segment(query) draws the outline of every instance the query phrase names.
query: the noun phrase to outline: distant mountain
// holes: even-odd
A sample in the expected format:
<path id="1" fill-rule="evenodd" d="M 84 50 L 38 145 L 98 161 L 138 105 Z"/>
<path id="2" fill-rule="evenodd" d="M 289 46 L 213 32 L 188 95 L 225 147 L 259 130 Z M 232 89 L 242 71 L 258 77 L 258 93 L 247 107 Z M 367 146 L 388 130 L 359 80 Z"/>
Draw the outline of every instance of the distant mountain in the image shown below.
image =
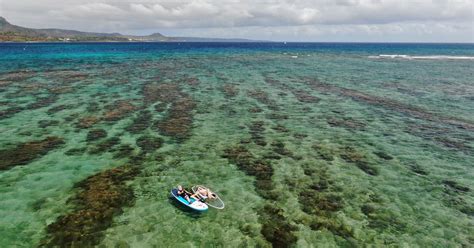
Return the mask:
<path id="1" fill-rule="evenodd" d="M 0 16 L 0 42 L 212 42 L 253 42 L 253 40 L 241 39 L 200 38 L 198 37 L 168 37 L 158 33 L 144 36 L 126 35 L 118 33 L 104 33 L 84 32 L 72 30 L 56 29 L 35 29 L 18 26 L 11 24 L 4 18 Z"/>

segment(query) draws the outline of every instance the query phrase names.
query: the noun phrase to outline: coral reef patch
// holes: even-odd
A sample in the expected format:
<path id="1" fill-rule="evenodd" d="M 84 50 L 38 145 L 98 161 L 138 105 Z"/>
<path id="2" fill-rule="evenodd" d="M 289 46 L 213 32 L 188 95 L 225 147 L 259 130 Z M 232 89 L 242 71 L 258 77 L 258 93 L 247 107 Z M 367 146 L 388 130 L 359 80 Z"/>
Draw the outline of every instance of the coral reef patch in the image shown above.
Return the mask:
<path id="1" fill-rule="evenodd" d="M 293 246 L 296 242 L 297 238 L 293 232 L 297 230 L 296 226 L 289 224 L 284 215 L 284 211 L 281 209 L 267 203 L 259 212 L 260 217 L 259 220 L 262 224 L 261 234 L 264 236 L 267 241 L 271 243 L 272 247 L 280 248 Z"/>
<path id="2" fill-rule="evenodd" d="M 248 96 L 255 99 L 259 102 L 267 106 L 268 109 L 273 110 L 277 110 L 279 109 L 277 103 L 272 99 L 270 97 L 268 93 L 260 89 L 256 89 L 252 90 L 249 90 L 247 93 Z"/>
<path id="3" fill-rule="evenodd" d="M 256 144 L 262 146 L 266 146 L 267 142 L 266 142 L 264 137 L 263 134 L 265 130 L 264 124 L 266 124 L 262 121 L 253 121 L 249 127 L 250 132 L 252 141 Z"/>
<path id="4" fill-rule="evenodd" d="M 366 154 L 362 153 L 354 148 L 349 146 L 345 146 L 347 147 L 342 148 L 340 156 L 343 159 L 347 162 L 355 164 L 357 167 L 369 175 L 375 176 L 379 174 L 378 168 L 374 166 L 367 157 Z"/>
<path id="5" fill-rule="evenodd" d="M 88 143 L 92 141 L 97 141 L 95 140 L 101 139 L 107 137 L 107 132 L 103 129 L 92 129 L 94 130 L 90 130 L 87 135 L 86 140 Z"/>
<path id="6" fill-rule="evenodd" d="M 100 154 L 106 152 L 113 152 L 113 149 L 115 146 L 120 144 L 120 138 L 116 137 L 111 137 L 100 142 L 90 149 L 89 150 L 89 154 Z"/>
<path id="7" fill-rule="evenodd" d="M 132 104 L 128 101 L 120 100 L 118 100 L 113 103 L 105 107 L 106 111 L 103 116 L 103 120 L 111 122 L 117 121 L 122 119 L 132 114 L 137 108 L 137 107 Z"/>
<path id="8" fill-rule="evenodd" d="M 152 123 L 152 116 L 151 112 L 147 110 L 142 110 L 144 111 L 140 111 L 137 115 L 138 115 L 133 121 L 126 129 L 129 132 L 135 134 L 140 133 L 150 127 Z"/>
<path id="9" fill-rule="evenodd" d="M 235 85 L 231 84 L 225 84 L 220 88 L 224 95 L 227 97 L 231 98 L 237 96 L 239 92 L 239 90 Z"/>
<path id="10" fill-rule="evenodd" d="M 124 183 L 134 178 L 139 172 L 138 166 L 122 166 L 117 168 L 111 169 L 92 176 L 80 182 L 75 186 L 79 191 L 77 195 L 70 199 L 70 202 L 74 204 L 75 208 L 72 212 L 57 218 L 56 221 L 46 227 L 47 236 L 42 241 L 39 246 L 44 247 L 89 247 L 97 245 L 104 236 L 103 231 L 112 225 L 113 217 L 121 213 L 123 207 L 132 205 L 134 201 L 134 196 L 131 188 Z"/>
<path id="11" fill-rule="evenodd" d="M 143 152 L 147 153 L 151 153 L 160 148 L 163 143 L 163 141 L 161 138 L 157 137 L 146 136 L 142 136 L 137 139 L 136 144 L 141 148 Z"/>
<path id="12" fill-rule="evenodd" d="M 313 78 L 304 77 L 300 79 L 313 89 L 323 93 L 332 93 L 341 95 L 347 97 L 349 97 L 354 100 L 376 106 L 378 106 L 405 114 L 424 120 L 442 123 L 458 128 L 474 131 L 474 123 L 467 120 L 455 117 L 442 115 L 431 112 L 415 106 L 410 105 L 394 100 L 368 94 L 355 90 L 337 86 L 335 85 L 321 82 Z"/>
<path id="13" fill-rule="evenodd" d="M 165 104 L 171 104 L 164 118 L 155 123 L 154 126 L 163 135 L 172 137 L 179 142 L 183 141 L 190 136 L 193 122 L 193 111 L 196 106 L 196 103 L 191 96 L 181 91 L 179 85 L 170 83 L 164 83 L 160 84 L 153 84 L 145 85 L 143 89 L 144 100 L 145 104 L 152 104 L 159 101 Z"/>
<path id="14" fill-rule="evenodd" d="M 182 141 L 186 139 L 191 135 L 191 131 L 193 122 L 193 109 L 195 108 L 196 104 L 192 98 L 184 94 L 183 94 L 182 98 L 173 102 L 165 118 L 157 122 L 156 126 L 159 131 L 164 135 L 169 136 L 174 138 L 178 141 Z"/>
<path id="15" fill-rule="evenodd" d="M 59 137 L 51 136 L 42 140 L 25 142 L 17 145 L 13 148 L 9 149 L 0 150 L 0 170 L 6 170 L 19 165 L 25 165 L 36 159 L 41 157 L 47 154 L 48 152 L 57 148 L 65 143 L 63 139 Z"/>
<path id="16" fill-rule="evenodd" d="M 273 169 L 268 161 L 255 157 L 248 149 L 241 145 L 236 146 L 225 149 L 223 157 L 228 159 L 232 163 L 236 165 L 239 169 L 247 174 L 247 175 L 255 177 L 255 189 L 260 196 L 268 200 L 274 200 L 278 199 L 278 195 L 272 191 L 273 189 L 272 181 Z M 265 239 L 275 247 L 288 247 L 293 245 L 296 243 L 297 239 L 294 233 L 293 233 L 297 228 L 285 218 L 283 214 L 283 210 L 273 205 L 267 204 L 259 211 L 260 219 L 262 226 L 261 232 Z"/>

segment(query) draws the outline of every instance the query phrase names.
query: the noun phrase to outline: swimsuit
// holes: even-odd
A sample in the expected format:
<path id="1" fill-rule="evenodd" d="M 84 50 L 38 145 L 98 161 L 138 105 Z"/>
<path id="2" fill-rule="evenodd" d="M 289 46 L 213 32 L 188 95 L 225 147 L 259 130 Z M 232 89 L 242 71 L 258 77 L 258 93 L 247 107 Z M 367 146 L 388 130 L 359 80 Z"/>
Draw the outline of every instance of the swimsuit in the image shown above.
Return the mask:
<path id="1" fill-rule="evenodd" d="M 187 197 L 187 193 L 183 190 L 180 194 L 179 191 L 179 189 L 177 192 L 177 195 L 183 197 L 184 199 L 186 195 Z"/>

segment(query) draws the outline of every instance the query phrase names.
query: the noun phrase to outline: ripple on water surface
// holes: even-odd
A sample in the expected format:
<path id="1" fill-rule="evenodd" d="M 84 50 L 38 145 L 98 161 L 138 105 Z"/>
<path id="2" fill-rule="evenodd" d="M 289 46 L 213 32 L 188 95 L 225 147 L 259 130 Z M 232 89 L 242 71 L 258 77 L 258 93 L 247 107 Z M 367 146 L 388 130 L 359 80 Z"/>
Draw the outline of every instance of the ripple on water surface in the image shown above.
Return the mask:
<path id="1" fill-rule="evenodd" d="M 26 44 L 35 49 L 15 52 L 19 45 L 0 45 L 0 53 L 5 53 L 10 62 L 0 62 L 0 224 L 0 243 L 1 247 L 22 246 L 88 246 L 92 245 L 149 247 L 156 246 L 269 246 L 282 247 L 318 245 L 357 246 L 472 246 L 474 203 L 472 170 L 474 141 L 472 60 L 429 60 L 373 59 L 378 54 L 404 54 L 412 52 L 428 53 L 434 50 L 472 54 L 472 47 L 432 45 L 416 48 L 406 45 L 359 45 L 330 46 L 326 44 L 256 45 L 192 44 Z M 218 192 L 226 204 L 226 208 L 199 214 L 182 207 L 169 197 L 170 188 L 178 184 L 188 187 L 197 184 L 207 185 Z"/>

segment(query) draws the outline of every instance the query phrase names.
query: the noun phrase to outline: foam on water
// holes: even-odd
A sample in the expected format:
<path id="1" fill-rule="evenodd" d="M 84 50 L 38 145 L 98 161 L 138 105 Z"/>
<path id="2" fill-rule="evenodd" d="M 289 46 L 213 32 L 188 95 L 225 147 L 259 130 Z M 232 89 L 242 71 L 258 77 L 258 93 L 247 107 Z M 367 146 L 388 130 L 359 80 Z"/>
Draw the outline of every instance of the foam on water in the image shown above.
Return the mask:
<path id="1" fill-rule="evenodd" d="M 398 59 L 417 60 L 474 60 L 474 56 L 459 56 L 439 55 L 420 56 L 412 55 L 392 54 L 381 54 L 377 56 L 369 56 L 369 58 L 374 59 Z"/>

